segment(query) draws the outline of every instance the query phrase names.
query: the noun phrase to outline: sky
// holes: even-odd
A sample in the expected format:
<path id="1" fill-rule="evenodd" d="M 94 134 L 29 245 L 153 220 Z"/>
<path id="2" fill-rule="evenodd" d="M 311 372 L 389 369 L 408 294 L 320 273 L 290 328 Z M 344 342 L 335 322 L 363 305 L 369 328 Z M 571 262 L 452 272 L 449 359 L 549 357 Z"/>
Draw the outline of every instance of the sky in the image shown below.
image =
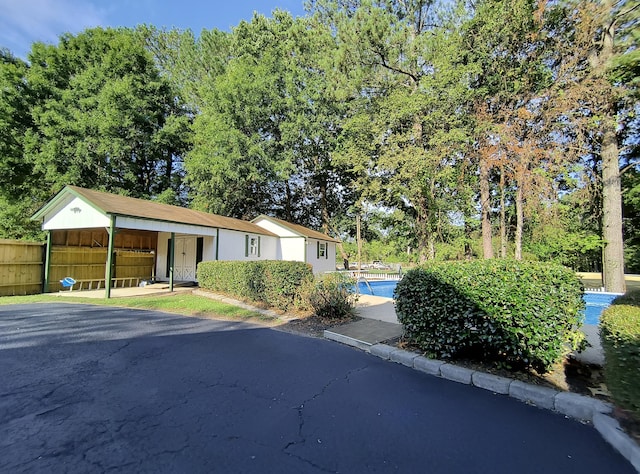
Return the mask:
<path id="1" fill-rule="evenodd" d="M 304 0 L 0 0 L 0 47 L 8 48 L 15 56 L 25 59 L 33 42 L 40 41 L 47 43 L 56 44 L 60 35 L 68 32 L 74 34 L 91 27 L 134 27 L 140 24 L 150 24 L 160 27 L 190 29 L 197 34 L 203 29 L 217 29 L 228 31 L 243 20 L 251 20 L 254 11 L 269 16 L 276 9 L 287 10 L 295 16 L 304 16 Z"/>

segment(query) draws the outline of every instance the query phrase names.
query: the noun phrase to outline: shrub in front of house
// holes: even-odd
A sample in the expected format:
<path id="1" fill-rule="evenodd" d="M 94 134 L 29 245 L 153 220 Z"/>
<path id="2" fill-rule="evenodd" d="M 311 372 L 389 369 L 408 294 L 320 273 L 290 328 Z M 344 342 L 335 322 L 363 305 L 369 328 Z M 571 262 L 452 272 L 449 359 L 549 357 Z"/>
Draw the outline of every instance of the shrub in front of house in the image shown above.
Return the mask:
<path id="1" fill-rule="evenodd" d="M 579 330 L 583 317 L 582 284 L 572 270 L 555 264 L 494 259 L 465 262 L 444 262 L 426 265 L 408 272 L 396 287 L 396 312 L 409 341 L 430 356 L 440 359 L 467 358 L 495 361 L 503 366 L 515 369 L 531 367 L 540 372 L 546 372 L 569 351 L 579 348 L 584 337 Z"/>
<path id="2" fill-rule="evenodd" d="M 286 310 L 295 304 L 298 297 L 298 289 L 314 277 L 310 265 L 302 262 L 280 261 L 252 261 L 248 262 L 230 261 L 207 261 L 199 263 L 197 271 L 199 286 L 204 289 L 222 293 L 238 298 L 264 303 L 275 308 Z"/>
<path id="3" fill-rule="evenodd" d="M 616 298 L 608 308 L 603 311 L 600 320 L 600 336 L 605 358 L 604 373 L 607 386 L 617 404 L 621 407 L 632 411 L 635 417 L 640 419 L 640 291 L 635 291 L 621 297 Z"/>
<path id="4" fill-rule="evenodd" d="M 302 262 L 290 261 L 266 261 L 264 268 L 264 276 L 265 280 L 264 289 L 264 301 L 273 306 L 285 310 L 287 310 L 294 306 L 299 306 L 300 290 L 308 282 L 313 281 L 314 276 L 311 265 Z"/>
<path id="5" fill-rule="evenodd" d="M 315 279 L 307 284 L 303 291 L 303 300 L 314 313 L 316 315 L 324 319 L 335 320 L 350 318 L 353 314 L 358 297 L 354 290 L 354 280 L 340 273 L 329 273 L 321 275 L 317 275 Z"/>

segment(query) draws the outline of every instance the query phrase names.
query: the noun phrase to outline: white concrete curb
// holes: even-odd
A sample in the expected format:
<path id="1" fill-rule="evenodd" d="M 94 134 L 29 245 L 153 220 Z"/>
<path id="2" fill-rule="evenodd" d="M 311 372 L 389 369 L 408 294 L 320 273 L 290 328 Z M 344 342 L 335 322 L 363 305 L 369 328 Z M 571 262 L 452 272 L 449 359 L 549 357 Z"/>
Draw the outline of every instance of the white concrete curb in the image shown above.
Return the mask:
<path id="1" fill-rule="evenodd" d="M 627 459 L 628 459 L 635 469 L 640 473 L 640 449 L 636 443 L 621 429 L 617 420 L 604 414 L 595 414 L 593 422 L 595 428 L 607 442 L 613 446 L 617 450 Z"/>

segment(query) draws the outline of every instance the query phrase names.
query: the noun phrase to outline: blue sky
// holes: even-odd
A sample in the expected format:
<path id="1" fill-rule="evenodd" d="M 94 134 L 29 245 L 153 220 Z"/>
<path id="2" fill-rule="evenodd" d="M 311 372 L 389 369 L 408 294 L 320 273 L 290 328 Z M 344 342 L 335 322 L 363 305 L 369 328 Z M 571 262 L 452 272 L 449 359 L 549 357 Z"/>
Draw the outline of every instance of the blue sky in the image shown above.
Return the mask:
<path id="1" fill-rule="evenodd" d="M 304 0 L 0 0 L 0 47 L 8 48 L 16 56 L 25 58 L 33 42 L 57 43 L 58 36 L 66 32 L 77 33 L 87 28 L 96 26 L 109 27 L 125 26 L 132 27 L 144 23 L 162 27 L 185 29 L 189 28 L 197 34 L 203 29 L 211 29 L 215 28 L 228 31 L 242 20 L 250 20 L 254 11 L 269 16 L 277 8 L 291 12 L 295 16 L 304 15 Z"/>

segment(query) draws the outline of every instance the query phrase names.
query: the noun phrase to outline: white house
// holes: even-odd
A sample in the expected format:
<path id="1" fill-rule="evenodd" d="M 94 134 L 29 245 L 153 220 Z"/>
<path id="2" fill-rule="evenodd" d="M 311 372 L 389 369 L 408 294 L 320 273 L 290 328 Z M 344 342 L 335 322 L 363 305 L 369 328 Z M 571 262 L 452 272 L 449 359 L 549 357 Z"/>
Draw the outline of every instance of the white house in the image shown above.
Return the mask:
<path id="1" fill-rule="evenodd" d="M 335 269 L 336 240 L 319 232 L 267 216 L 261 216 L 251 222 L 154 202 L 71 186 L 67 186 L 34 215 L 32 219 L 41 221 L 43 230 L 47 231 L 48 254 L 45 265 L 45 288 L 65 277 L 56 274 L 57 270 L 86 275 L 85 281 L 103 280 L 107 298 L 114 283 L 131 284 L 134 279 L 148 278 L 169 281 L 172 288 L 174 281 L 195 281 L 197 262 L 211 260 L 290 260 L 310 263 L 315 273 Z M 58 261 L 55 257 L 70 249 L 85 256 L 92 254 L 103 255 L 103 262 L 76 260 L 73 264 Z M 145 268 L 135 268 L 136 264 L 120 263 L 125 261 L 134 262 L 147 261 Z"/>
<path id="2" fill-rule="evenodd" d="M 315 273 L 336 270 L 336 245 L 338 241 L 322 233 L 302 226 L 264 215 L 260 215 L 251 222 L 271 232 L 279 237 L 277 241 L 277 259 L 308 262 L 312 265 Z"/>

